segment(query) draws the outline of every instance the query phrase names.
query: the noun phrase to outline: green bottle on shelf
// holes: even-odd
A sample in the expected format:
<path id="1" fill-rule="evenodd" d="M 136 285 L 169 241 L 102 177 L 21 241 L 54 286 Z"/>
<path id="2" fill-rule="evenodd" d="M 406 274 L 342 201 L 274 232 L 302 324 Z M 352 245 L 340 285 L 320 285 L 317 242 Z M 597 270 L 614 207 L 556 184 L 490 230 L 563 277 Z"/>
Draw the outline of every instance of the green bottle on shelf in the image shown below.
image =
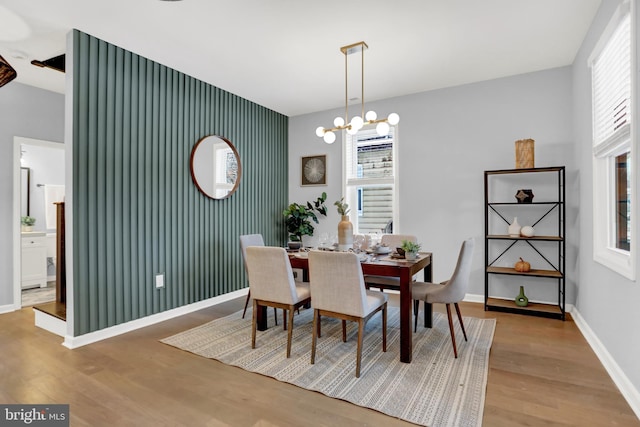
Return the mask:
<path id="1" fill-rule="evenodd" d="M 515 304 L 520 307 L 526 307 L 528 304 L 528 298 L 525 296 L 524 291 L 524 287 L 520 285 L 520 291 L 518 295 L 516 296 L 515 300 Z"/>

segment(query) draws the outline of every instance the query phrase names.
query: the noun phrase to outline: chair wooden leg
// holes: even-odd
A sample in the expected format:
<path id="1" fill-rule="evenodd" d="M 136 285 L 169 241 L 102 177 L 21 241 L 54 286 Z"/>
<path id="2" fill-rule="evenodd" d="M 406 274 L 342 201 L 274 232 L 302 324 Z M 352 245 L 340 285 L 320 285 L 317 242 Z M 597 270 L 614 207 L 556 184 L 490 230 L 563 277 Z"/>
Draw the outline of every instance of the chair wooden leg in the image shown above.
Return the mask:
<path id="1" fill-rule="evenodd" d="M 287 343 L 287 353 L 286 357 L 289 358 L 291 353 L 292 338 L 293 330 L 293 325 L 294 309 L 292 305 L 288 311 L 288 313 L 289 323 Z"/>
<path id="2" fill-rule="evenodd" d="M 363 341 L 364 329 L 364 324 L 365 322 L 363 318 L 359 318 L 358 321 L 358 335 L 357 350 L 356 373 L 356 377 L 360 378 L 361 361 Z"/>
<path id="3" fill-rule="evenodd" d="M 452 318 L 450 304 L 446 304 L 446 308 L 448 317 L 449 327 L 452 341 L 454 353 L 455 358 L 457 358 L 457 350 L 455 336 Z"/>
<path id="4" fill-rule="evenodd" d="M 321 316 L 319 312 L 318 311 L 318 316 L 317 331 L 318 337 L 321 337 Z M 315 316 L 315 313 L 314 314 Z"/>
<path id="5" fill-rule="evenodd" d="M 244 319 L 246 314 L 247 309 L 249 301 L 250 301 L 250 289 L 247 294 L 247 295 L 244 307 L 242 318 Z"/>
<path id="6" fill-rule="evenodd" d="M 274 315 L 275 323 L 276 327 L 278 325 L 277 314 L 277 308 L 274 307 Z M 287 315 L 286 314 L 286 312 L 284 312 L 283 316 Z"/>
<path id="7" fill-rule="evenodd" d="M 258 317 L 258 304 L 256 300 L 254 300 L 253 303 L 252 324 L 252 349 L 255 349 L 256 337 L 257 315 Z"/>
<path id="8" fill-rule="evenodd" d="M 317 337 L 319 336 L 320 326 L 320 318 L 319 313 L 317 309 L 314 309 L 313 324 L 312 342 L 311 357 L 311 364 L 315 364 L 315 356 Z"/>
<path id="9" fill-rule="evenodd" d="M 468 341 L 463 321 L 459 307 L 458 303 L 454 303 L 455 308 L 457 313 L 457 317 L 458 317 L 465 340 L 466 341 Z"/>
<path id="10" fill-rule="evenodd" d="M 414 308 L 413 306 L 414 314 L 414 333 L 417 332 L 417 328 L 419 311 L 419 300 L 414 300 Z"/>
<path id="11" fill-rule="evenodd" d="M 383 331 L 382 329 L 383 337 L 383 352 L 387 352 L 387 303 L 385 303 L 382 310 L 382 325 Z"/>
<path id="12" fill-rule="evenodd" d="M 283 309 L 283 330 L 287 330 L 287 310 Z"/>
<path id="13" fill-rule="evenodd" d="M 342 336 L 343 342 L 345 342 L 347 341 L 346 334 L 346 320 L 342 320 Z"/>

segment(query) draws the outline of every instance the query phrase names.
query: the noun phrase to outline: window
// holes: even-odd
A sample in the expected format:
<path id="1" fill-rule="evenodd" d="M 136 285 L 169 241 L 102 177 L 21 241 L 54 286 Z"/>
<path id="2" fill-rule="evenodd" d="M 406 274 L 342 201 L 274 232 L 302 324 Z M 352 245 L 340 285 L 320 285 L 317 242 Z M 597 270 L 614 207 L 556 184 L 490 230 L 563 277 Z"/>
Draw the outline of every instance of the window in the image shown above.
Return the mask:
<path id="1" fill-rule="evenodd" d="M 633 236 L 635 229 L 635 151 L 632 143 L 634 130 L 632 124 L 634 83 L 631 71 L 632 57 L 631 43 L 633 26 L 629 9 L 629 3 L 625 1 L 616 12 L 591 56 L 590 63 L 592 74 L 593 146 L 594 230 L 594 260 L 606 266 L 630 279 L 635 280 L 635 240 Z"/>
<path id="2" fill-rule="evenodd" d="M 352 209 L 350 219 L 354 226 L 354 233 L 361 234 L 380 232 L 390 223 L 394 220 L 396 199 L 395 191 L 396 185 L 395 160 L 395 128 L 392 127 L 388 135 L 380 137 L 375 130 L 363 130 L 354 135 L 345 134 L 344 157 L 344 191 L 346 202 L 358 209 Z"/>

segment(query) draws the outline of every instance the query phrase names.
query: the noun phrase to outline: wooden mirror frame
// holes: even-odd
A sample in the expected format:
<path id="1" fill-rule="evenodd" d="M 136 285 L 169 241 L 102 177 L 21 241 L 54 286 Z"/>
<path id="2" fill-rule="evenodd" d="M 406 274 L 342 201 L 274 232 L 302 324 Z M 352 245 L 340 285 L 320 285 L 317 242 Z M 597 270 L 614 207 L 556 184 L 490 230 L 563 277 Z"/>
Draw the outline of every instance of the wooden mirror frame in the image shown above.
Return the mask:
<path id="1" fill-rule="evenodd" d="M 190 162 L 190 171 L 192 179 L 195 185 L 202 194 L 209 198 L 217 200 L 222 200 L 228 198 L 235 193 L 239 186 L 242 174 L 242 166 L 239 154 L 233 143 L 226 138 L 219 135 L 206 135 L 198 140 L 191 151 Z M 194 161 L 198 150 L 205 141 L 210 141 L 213 139 L 218 139 L 226 143 L 227 145 L 232 151 L 236 159 L 237 165 L 237 176 L 233 186 L 224 197 L 216 197 L 215 194 L 209 194 L 213 191 L 208 191 L 199 183 L 194 170 Z"/>

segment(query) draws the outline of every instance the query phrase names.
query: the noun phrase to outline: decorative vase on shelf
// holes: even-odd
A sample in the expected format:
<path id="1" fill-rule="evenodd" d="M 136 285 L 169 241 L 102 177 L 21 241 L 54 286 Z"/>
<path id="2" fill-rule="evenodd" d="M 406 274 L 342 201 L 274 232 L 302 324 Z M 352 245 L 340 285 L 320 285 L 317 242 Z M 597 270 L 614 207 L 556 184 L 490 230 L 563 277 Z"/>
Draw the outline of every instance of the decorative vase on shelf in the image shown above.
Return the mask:
<path id="1" fill-rule="evenodd" d="M 517 217 L 515 217 L 513 222 L 509 225 L 508 229 L 508 233 L 510 237 L 519 237 L 520 235 L 521 226 L 519 224 L 517 220 Z"/>
<path id="2" fill-rule="evenodd" d="M 353 248 L 353 226 L 349 219 L 349 215 L 342 215 L 342 218 L 338 225 L 338 249 L 341 251 L 347 251 Z"/>
<path id="3" fill-rule="evenodd" d="M 524 291 L 524 287 L 520 285 L 520 291 L 518 295 L 516 296 L 515 300 L 515 304 L 520 307 L 526 307 L 528 304 L 528 298 L 525 296 Z"/>
<path id="4" fill-rule="evenodd" d="M 528 204 L 532 203 L 534 196 L 534 195 L 531 189 L 521 189 L 516 192 L 515 198 L 516 198 L 518 203 L 528 203 Z"/>

